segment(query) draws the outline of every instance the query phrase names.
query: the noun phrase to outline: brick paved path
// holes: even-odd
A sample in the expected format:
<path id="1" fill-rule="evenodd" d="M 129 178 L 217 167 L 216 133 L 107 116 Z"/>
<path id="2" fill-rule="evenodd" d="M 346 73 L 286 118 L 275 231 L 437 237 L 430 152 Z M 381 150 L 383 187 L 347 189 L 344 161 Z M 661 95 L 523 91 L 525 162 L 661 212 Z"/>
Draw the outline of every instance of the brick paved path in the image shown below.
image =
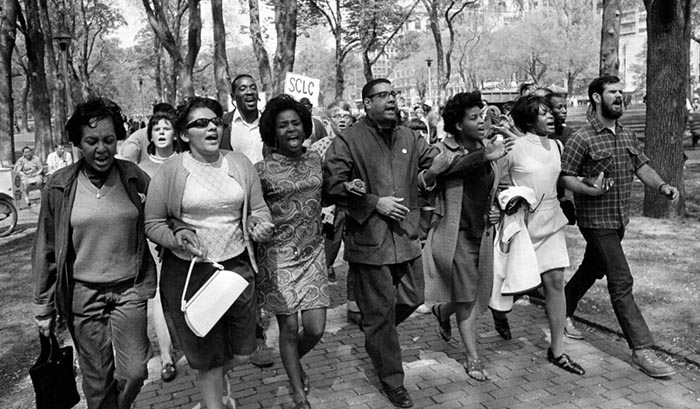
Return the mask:
<path id="1" fill-rule="evenodd" d="M 678 368 L 678 374 L 669 379 L 653 380 L 629 365 L 629 351 L 625 342 L 609 334 L 588 328 L 585 341 L 566 340 L 566 352 L 586 369 L 587 373 L 581 377 L 561 370 L 547 362 L 548 326 L 543 308 L 535 305 L 516 305 L 510 316 L 513 340 L 503 341 L 493 329 L 490 314 L 483 314 L 478 321 L 478 340 L 481 356 L 493 380 L 481 383 L 469 378 L 463 369 L 464 353 L 453 318 L 453 340 L 446 344 L 437 334 L 435 321 L 431 315 L 415 314 L 400 326 L 402 350 L 406 375 L 406 385 L 415 403 L 415 408 L 620 408 L 625 407 L 648 408 L 700 408 L 700 380 L 696 371 Z M 378 388 L 379 383 L 364 349 L 364 337 L 357 327 L 345 321 L 344 287 L 345 267 L 337 268 L 339 285 L 332 285 L 333 305 L 328 311 L 327 327 L 322 341 L 302 362 L 311 381 L 310 403 L 316 409 L 348 408 L 359 409 L 393 408 Z M 238 408 L 287 408 L 292 405 L 287 378 L 278 356 L 273 367 L 261 370 L 249 364 L 235 369 L 229 375 Z M 168 408 L 193 408 L 199 398 L 195 372 L 189 369 L 183 356 L 177 363 L 178 375 L 172 383 L 163 383 L 159 378 L 160 362 L 156 356 L 149 364 L 150 377 L 139 396 L 135 409 Z M 273 319 L 268 334 L 268 344 L 277 348 L 277 324 Z"/>

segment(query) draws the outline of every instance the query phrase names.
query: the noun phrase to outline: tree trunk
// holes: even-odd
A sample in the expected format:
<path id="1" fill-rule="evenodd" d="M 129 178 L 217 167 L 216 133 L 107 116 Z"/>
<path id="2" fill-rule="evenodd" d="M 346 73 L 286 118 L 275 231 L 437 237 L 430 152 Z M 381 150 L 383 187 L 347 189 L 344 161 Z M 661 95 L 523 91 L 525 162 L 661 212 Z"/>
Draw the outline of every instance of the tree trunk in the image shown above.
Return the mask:
<path id="1" fill-rule="evenodd" d="M 249 0 L 250 33 L 254 51 L 257 59 L 261 85 L 261 90 L 268 94 L 272 91 L 272 74 L 269 56 L 265 48 L 260 21 L 260 17 L 259 4 L 258 0 Z"/>
<path id="2" fill-rule="evenodd" d="M 13 124 L 14 118 L 12 95 L 12 77 L 11 73 L 12 63 L 12 55 L 15 45 L 16 27 L 19 5 L 15 0 L 3 0 L 1 4 L 0 15 L 0 163 L 5 166 L 9 167 L 14 164 L 14 128 Z"/>
<path id="3" fill-rule="evenodd" d="M 366 82 L 372 81 L 374 78 L 372 70 L 372 64 L 371 60 L 369 56 L 369 51 L 365 49 L 363 49 L 362 55 L 363 67 L 363 71 L 365 78 Z"/>
<path id="4" fill-rule="evenodd" d="M 219 102 L 223 107 L 227 108 L 230 94 L 230 81 L 229 68 L 226 53 L 225 30 L 222 7 L 222 0 L 211 0 L 213 26 L 214 48 L 214 74 L 217 92 L 217 98 Z"/>
<path id="5" fill-rule="evenodd" d="M 336 8 L 335 12 L 336 20 L 336 24 L 334 32 L 335 42 L 335 69 L 336 73 L 335 96 L 336 100 L 342 100 L 344 96 L 345 80 L 343 63 L 345 58 L 345 51 L 342 46 L 343 27 L 342 20 L 341 1 L 336 1 Z"/>
<path id="6" fill-rule="evenodd" d="M 168 101 L 172 103 L 174 102 L 168 100 L 164 92 L 162 74 L 163 76 L 162 66 L 163 62 L 162 53 L 162 46 L 157 36 L 154 36 L 153 52 L 155 57 L 154 76 L 156 92 L 158 96 L 160 102 Z"/>
<path id="7" fill-rule="evenodd" d="M 611 75 L 617 76 L 619 71 L 619 48 L 620 26 L 621 17 L 620 0 L 603 0 L 603 15 L 601 33 L 600 62 L 600 76 Z"/>
<path id="8" fill-rule="evenodd" d="M 684 162 L 683 140 L 686 116 L 685 104 L 689 71 L 689 49 L 691 28 L 690 17 L 691 0 L 675 0 L 661 1 L 645 0 L 647 11 L 648 46 L 647 51 L 647 89 L 645 150 L 651 161 L 650 165 L 657 171 L 664 181 L 678 188 L 681 193 L 680 199 L 675 205 L 660 195 L 656 189 L 646 187 L 642 214 L 649 217 L 660 218 L 685 215 L 683 170 Z"/>
<path id="9" fill-rule="evenodd" d="M 200 0 L 189 0 L 189 12 L 187 53 L 180 71 L 180 84 L 182 97 L 195 95 L 193 76 L 193 72 L 197 57 L 201 44 L 201 30 L 202 26 L 200 4 Z"/>
<path id="10" fill-rule="evenodd" d="M 336 73 L 335 96 L 336 100 L 342 100 L 344 97 L 345 79 L 344 74 L 343 59 L 342 55 L 339 56 L 336 52 L 335 69 Z"/>
<path id="11" fill-rule="evenodd" d="M 35 128 L 35 151 L 40 158 L 44 159 L 51 151 L 53 145 L 51 123 L 51 110 L 44 63 L 45 45 L 40 23 L 39 8 L 36 0 L 25 0 L 25 6 L 27 29 L 25 40 L 27 50 L 28 66 L 30 74 L 30 82 L 32 89 L 32 97 Z"/>
<path id="12" fill-rule="evenodd" d="M 273 90 L 275 95 L 283 92 L 284 88 L 284 80 L 287 72 L 292 72 L 294 66 L 297 32 L 297 0 L 277 0 L 275 10 L 275 26 L 277 37 L 277 44 L 274 58 L 273 59 L 273 71 L 274 75 Z"/>
<path id="13" fill-rule="evenodd" d="M 30 132 L 28 121 L 28 101 L 30 89 L 30 84 L 27 71 L 25 73 L 25 84 L 22 91 L 21 102 L 22 129 L 26 132 Z"/>

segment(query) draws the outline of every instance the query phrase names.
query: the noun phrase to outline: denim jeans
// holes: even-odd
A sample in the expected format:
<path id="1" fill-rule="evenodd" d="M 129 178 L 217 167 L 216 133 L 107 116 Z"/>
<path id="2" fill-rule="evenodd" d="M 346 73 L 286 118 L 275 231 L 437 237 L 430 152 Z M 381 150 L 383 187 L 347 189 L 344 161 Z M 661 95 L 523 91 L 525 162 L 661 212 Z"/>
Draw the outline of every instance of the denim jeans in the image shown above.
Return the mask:
<path id="1" fill-rule="evenodd" d="M 101 286 L 76 282 L 73 290 L 72 317 L 69 327 L 77 350 L 83 382 L 83 389 L 89 409 L 129 409 L 148 376 L 147 363 L 151 355 L 150 344 L 147 335 L 147 300 L 142 298 L 133 287 L 133 280 L 129 282 L 110 286 Z"/>
<path id="2" fill-rule="evenodd" d="M 349 267 L 349 274 L 353 276 L 355 299 L 361 312 L 362 320 L 362 329 L 365 335 L 365 348 L 385 389 L 390 390 L 403 386 L 404 375 L 401 352 L 398 336 L 397 326 L 408 317 L 423 303 L 424 286 L 422 261 L 420 257 L 413 260 L 398 264 L 376 266 L 350 262 Z"/>
<path id="3" fill-rule="evenodd" d="M 637 349 L 650 347 L 654 345 L 654 341 L 647 325 L 632 295 L 633 280 L 621 243 L 624 236 L 624 228 L 616 229 L 603 229 L 579 228 L 587 243 L 583 260 L 577 271 L 565 286 L 565 291 L 568 317 L 573 315 L 579 301 L 597 280 L 607 276 L 608 290 L 613 308 L 621 328 L 630 348 Z"/>

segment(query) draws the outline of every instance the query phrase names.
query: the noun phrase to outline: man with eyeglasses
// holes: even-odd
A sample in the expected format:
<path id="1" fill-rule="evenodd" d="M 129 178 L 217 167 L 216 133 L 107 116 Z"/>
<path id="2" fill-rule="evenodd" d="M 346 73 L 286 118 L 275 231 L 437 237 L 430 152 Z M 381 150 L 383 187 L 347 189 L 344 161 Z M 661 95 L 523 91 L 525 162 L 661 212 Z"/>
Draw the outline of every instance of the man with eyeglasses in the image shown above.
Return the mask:
<path id="1" fill-rule="evenodd" d="M 433 186 L 437 175 L 449 168 L 450 160 L 427 143 L 418 133 L 397 124 L 396 93 L 388 79 L 376 79 L 367 83 L 361 91 L 366 116 L 337 136 L 326 152 L 324 167 L 324 191 L 332 201 L 346 212 L 345 245 L 344 259 L 349 262 L 349 273 L 354 283 L 354 295 L 361 312 L 361 326 L 365 336 L 365 347 L 388 398 L 395 406 L 405 408 L 413 406 L 411 398 L 404 386 L 404 375 L 397 328 L 423 301 L 424 280 L 418 231 L 419 218 L 418 189 Z"/>
<path id="2" fill-rule="evenodd" d="M 224 129 L 222 137 L 221 148 L 240 152 L 247 156 L 254 165 L 263 159 L 264 146 L 260 135 L 259 124 L 260 112 L 258 108 L 259 95 L 256 82 L 250 74 L 244 73 L 236 76 L 231 83 L 231 95 L 235 105 L 233 110 L 225 114 L 223 118 L 227 125 Z"/>

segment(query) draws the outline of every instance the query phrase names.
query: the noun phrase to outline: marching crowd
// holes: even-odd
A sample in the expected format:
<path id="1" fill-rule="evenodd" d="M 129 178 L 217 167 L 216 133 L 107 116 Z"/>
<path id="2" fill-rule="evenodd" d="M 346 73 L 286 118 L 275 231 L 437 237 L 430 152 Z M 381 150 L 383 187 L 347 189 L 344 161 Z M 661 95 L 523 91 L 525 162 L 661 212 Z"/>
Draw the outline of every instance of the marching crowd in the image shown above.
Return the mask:
<path id="1" fill-rule="evenodd" d="M 261 316 L 273 313 L 279 327 L 279 355 L 290 382 L 294 408 L 311 408 L 307 396 L 312 386 L 301 362 L 323 337 L 330 300 L 329 281 L 335 280 L 333 265 L 342 241 L 348 266 L 348 319 L 358 324 L 365 337 L 365 348 L 388 399 L 396 408 L 414 406 L 404 381 L 398 327 L 422 304 L 430 305 L 441 338 L 451 340 L 453 314 L 465 352 L 464 371 L 479 382 L 491 377 L 478 353 L 475 317 L 490 307 L 497 331 L 505 340 L 511 337 L 507 314 L 515 297 L 542 286 L 551 336 L 546 359 L 561 369 L 583 376 L 586 370 L 565 352 L 563 337 L 584 338 L 571 319 L 578 303 L 595 281 L 606 276 L 612 305 L 632 353 L 631 364 L 653 378 L 673 375 L 675 370 L 653 354 L 654 340 L 632 295 L 632 277 L 621 244 L 629 218 L 630 190 L 634 176 L 672 201 L 680 194 L 651 168 L 634 134 L 617 121 L 624 112 L 622 85 L 617 77 L 601 77 L 590 82 L 588 123 L 576 131 L 566 127 L 566 96 L 545 89 L 527 90 L 504 112 L 484 104 L 479 91 L 451 96 L 438 117 L 401 120 L 394 86 L 386 79 L 373 79 L 362 88 L 363 117 L 355 118 L 347 101 L 335 101 L 326 108 L 327 127 L 311 113 L 309 103 L 281 94 L 270 99 L 261 113 L 254 77 L 243 73 L 231 82 L 234 110 L 227 113 L 215 99 L 190 97 L 178 107 L 158 103 L 146 127 L 127 137 L 121 108 L 103 97 L 79 104 L 65 126 L 72 144 L 80 149 L 82 158 L 53 172 L 44 185 L 33 253 L 35 321 L 42 335 L 51 335 L 58 315 L 67 324 L 78 354 L 84 392 L 89 409 L 130 408 L 147 377 L 146 364 L 151 354 L 147 331 L 147 301 L 153 297 L 153 321 L 161 352 L 163 381 L 177 377 L 171 345 L 183 351 L 189 365 L 197 371 L 202 407 L 219 409 L 235 407 L 226 372 L 247 361 L 266 368 L 274 359 L 266 342 Z M 236 272 L 248 284 L 205 334 L 195 331 L 185 304 L 221 270 Z M 566 284 L 563 270 L 570 265 L 564 227 L 576 222 L 586 242 L 584 259 Z M 30 148 L 17 165 L 32 178 L 34 165 Z M 573 192 L 575 207 L 566 199 L 566 190 Z"/>

